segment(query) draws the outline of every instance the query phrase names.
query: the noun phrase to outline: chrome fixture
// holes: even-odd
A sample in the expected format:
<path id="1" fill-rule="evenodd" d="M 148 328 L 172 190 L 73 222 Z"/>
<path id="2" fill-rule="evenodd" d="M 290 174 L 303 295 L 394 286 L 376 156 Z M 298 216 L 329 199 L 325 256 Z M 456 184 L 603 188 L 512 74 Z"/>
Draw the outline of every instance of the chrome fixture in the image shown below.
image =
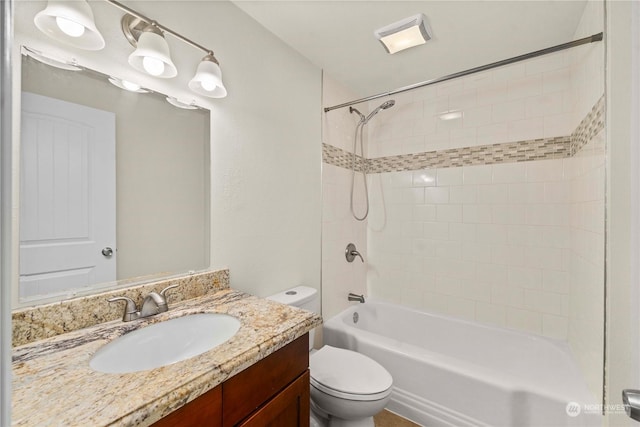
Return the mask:
<path id="1" fill-rule="evenodd" d="M 364 160 L 363 135 L 364 126 L 380 111 L 390 108 L 395 105 L 395 100 L 387 100 L 375 109 L 366 117 L 359 111 L 351 106 L 350 108 L 350 113 L 356 113 L 360 118 L 355 131 L 351 167 L 352 171 L 351 178 L 350 205 L 351 212 L 354 218 L 359 221 L 362 221 L 367 218 L 369 211 L 368 187 L 366 175 L 366 164 Z M 356 148 L 358 139 L 360 143 L 360 150 L 362 162 L 361 172 L 363 178 L 365 194 L 366 208 L 364 215 L 359 218 L 355 212 L 353 198 L 355 183 Z"/>
<path id="2" fill-rule="evenodd" d="M 426 23 L 426 16 L 423 14 L 419 14 L 401 20 L 374 31 L 374 35 L 381 43 L 388 53 L 393 54 L 403 50 L 423 44 L 432 38 L 430 31 Z"/>
<path id="3" fill-rule="evenodd" d="M 187 38 L 115 0 L 104 0 L 125 13 L 121 21 L 121 28 L 126 38 L 135 49 L 128 58 L 129 64 L 137 70 L 158 78 L 173 78 L 179 73 L 171 58 L 169 47 L 163 35 L 169 34 L 183 42 L 204 52 L 205 56 L 200 62 L 193 78 L 189 84 L 189 88 L 200 95 L 213 98 L 222 98 L 228 95 L 222 80 L 222 75 L 218 60 L 215 57 L 213 51 Z M 92 50 L 99 50 L 105 47 L 105 41 L 96 26 L 91 8 L 86 0 L 72 1 L 49 0 L 46 8 L 38 13 L 34 19 L 35 25 L 45 34 L 54 39 L 81 49 Z"/>
<path id="4" fill-rule="evenodd" d="M 358 295 L 353 293 L 349 293 L 348 296 L 348 301 L 356 301 L 361 303 L 365 303 L 365 300 L 364 295 Z M 357 321 L 357 319 L 354 314 L 354 323 L 358 322 Z"/>
<path id="5" fill-rule="evenodd" d="M 45 9 L 36 14 L 34 21 L 37 28 L 42 32 L 53 39 L 81 49 L 90 50 L 101 50 L 105 45 L 104 38 L 96 27 L 92 10 L 89 4 L 85 0 L 75 1 L 71 1 L 49 0 Z"/>
<path id="6" fill-rule="evenodd" d="M 110 247 L 106 247 L 101 250 L 102 255 L 106 257 L 111 257 L 113 254 L 113 249 Z"/>
<path id="7" fill-rule="evenodd" d="M 120 301 L 124 301 L 126 302 L 124 314 L 122 320 L 125 322 L 131 321 L 139 318 L 140 314 L 137 308 L 135 302 L 131 298 L 123 296 L 115 297 L 108 300 L 109 303 Z"/>
<path id="8" fill-rule="evenodd" d="M 147 65 L 142 64 L 142 70 L 152 75 L 156 72 L 160 72 L 159 77 L 172 77 L 176 75 L 161 75 L 167 70 L 161 67 L 161 63 L 170 69 L 175 67 L 170 59 L 169 50 L 163 35 L 169 34 L 189 45 L 206 53 L 198 66 L 195 74 L 189 85 L 190 89 L 201 95 L 213 98 L 222 98 L 227 96 L 227 91 L 222 81 L 222 76 L 218 61 L 215 57 L 213 51 L 191 40 L 132 9 L 114 0 L 104 0 L 127 13 L 121 20 L 121 28 L 126 38 L 136 49 L 130 58 L 130 64 L 133 57 L 142 57 L 142 62 L 147 61 Z M 140 59 L 134 59 L 136 65 L 131 65 L 140 70 Z M 142 47 L 138 46 L 142 43 Z"/>
<path id="9" fill-rule="evenodd" d="M 518 62 L 544 55 L 587 44 L 603 40 L 603 33 L 601 32 L 587 37 L 551 47 L 496 62 L 473 68 L 441 77 L 420 82 L 389 91 L 328 107 L 323 108 L 325 113 L 336 109 L 347 107 L 372 100 L 386 97 L 450 80 Z"/>
<path id="10" fill-rule="evenodd" d="M 624 389 L 622 393 L 623 404 L 626 412 L 629 417 L 637 421 L 640 421 L 640 390 Z"/>
<path id="11" fill-rule="evenodd" d="M 171 289 L 178 287 L 180 285 L 170 285 L 162 290 L 160 293 L 153 291 L 146 296 L 143 302 L 141 310 L 138 310 L 135 302 L 131 298 L 123 296 L 115 297 L 108 300 L 109 303 L 121 301 L 125 301 L 126 303 L 122 321 L 126 322 L 155 315 L 164 312 L 168 311 L 168 306 L 166 296 L 166 292 Z"/>
<path id="12" fill-rule="evenodd" d="M 349 243 L 346 248 L 345 251 L 345 256 L 347 261 L 351 263 L 352 262 L 353 262 L 356 256 L 360 257 L 361 260 L 364 264 L 364 260 L 361 254 L 356 250 L 356 246 L 352 243 Z"/>

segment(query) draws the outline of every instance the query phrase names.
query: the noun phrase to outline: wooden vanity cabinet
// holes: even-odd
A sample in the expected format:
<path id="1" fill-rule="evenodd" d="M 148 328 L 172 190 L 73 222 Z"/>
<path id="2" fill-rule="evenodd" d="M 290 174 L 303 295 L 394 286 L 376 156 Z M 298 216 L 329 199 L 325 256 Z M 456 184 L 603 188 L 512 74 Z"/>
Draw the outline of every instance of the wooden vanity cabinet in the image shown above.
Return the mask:
<path id="1" fill-rule="evenodd" d="M 268 426 L 281 427 L 309 427 L 310 396 L 308 346 L 308 333 L 299 338 L 224 382 L 220 385 L 155 423 L 153 427 L 233 427 L 237 426 L 248 427 L 264 427 Z"/>

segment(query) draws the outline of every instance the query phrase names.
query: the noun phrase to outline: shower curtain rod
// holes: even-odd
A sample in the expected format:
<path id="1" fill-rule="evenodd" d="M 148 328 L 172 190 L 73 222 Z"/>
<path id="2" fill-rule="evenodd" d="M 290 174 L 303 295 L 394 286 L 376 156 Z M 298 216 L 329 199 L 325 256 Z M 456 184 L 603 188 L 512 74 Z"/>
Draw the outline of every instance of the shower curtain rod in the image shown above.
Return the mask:
<path id="1" fill-rule="evenodd" d="M 495 68 L 533 58 L 586 44 L 603 40 L 603 34 L 602 32 L 583 38 L 529 53 L 492 63 L 433 79 L 420 82 L 393 90 L 333 106 L 324 108 L 325 113 L 333 110 L 342 108 L 368 101 L 431 85 Z"/>

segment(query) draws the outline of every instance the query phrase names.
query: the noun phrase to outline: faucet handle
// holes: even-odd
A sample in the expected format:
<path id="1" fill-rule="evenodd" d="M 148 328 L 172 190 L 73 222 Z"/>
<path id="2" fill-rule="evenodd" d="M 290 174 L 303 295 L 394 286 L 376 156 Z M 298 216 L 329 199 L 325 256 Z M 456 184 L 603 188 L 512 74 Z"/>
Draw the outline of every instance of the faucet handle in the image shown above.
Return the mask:
<path id="1" fill-rule="evenodd" d="M 172 289 L 179 287 L 178 283 L 173 285 L 167 286 L 167 287 L 162 290 L 161 290 L 160 294 L 165 300 L 166 303 L 166 292 Z"/>
<path id="2" fill-rule="evenodd" d="M 345 256 L 347 261 L 352 263 L 356 256 L 360 257 L 362 263 L 363 262 L 364 264 L 364 260 L 361 254 L 356 250 L 356 246 L 352 243 L 349 243 L 346 248 L 345 251 Z"/>
<path id="3" fill-rule="evenodd" d="M 123 321 L 126 322 L 137 319 L 139 317 L 139 313 L 137 309 L 136 304 L 131 298 L 123 296 L 119 296 L 106 300 L 110 303 L 120 301 L 125 301 L 126 303 L 125 310 L 123 316 Z"/>

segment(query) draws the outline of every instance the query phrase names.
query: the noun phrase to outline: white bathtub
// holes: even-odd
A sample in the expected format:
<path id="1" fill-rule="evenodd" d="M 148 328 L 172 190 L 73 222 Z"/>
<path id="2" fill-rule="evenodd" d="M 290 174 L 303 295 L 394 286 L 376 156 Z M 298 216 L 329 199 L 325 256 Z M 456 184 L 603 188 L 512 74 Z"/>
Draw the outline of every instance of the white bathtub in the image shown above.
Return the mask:
<path id="1" fill-rule="evenodd" d="M 355 350 L 372 358 L 384 366 L 393 376 L 394 388 L 388 409 L 425 426 L 512 426 L 516 427 L 589 426 L 602 426 L 601 416 L 588 409 L 598 404 L 588 390 L 566 344 L 534 335 L 473 323 L 384 303 L 369 302 L 353 306 L 324 323 L 324 344 Z M 591 405 L 576 416 L 568 416 L 566 407 L 568 402 Z M 354 313 L 358 314 L 359 321 L 354 324 Z"/>

